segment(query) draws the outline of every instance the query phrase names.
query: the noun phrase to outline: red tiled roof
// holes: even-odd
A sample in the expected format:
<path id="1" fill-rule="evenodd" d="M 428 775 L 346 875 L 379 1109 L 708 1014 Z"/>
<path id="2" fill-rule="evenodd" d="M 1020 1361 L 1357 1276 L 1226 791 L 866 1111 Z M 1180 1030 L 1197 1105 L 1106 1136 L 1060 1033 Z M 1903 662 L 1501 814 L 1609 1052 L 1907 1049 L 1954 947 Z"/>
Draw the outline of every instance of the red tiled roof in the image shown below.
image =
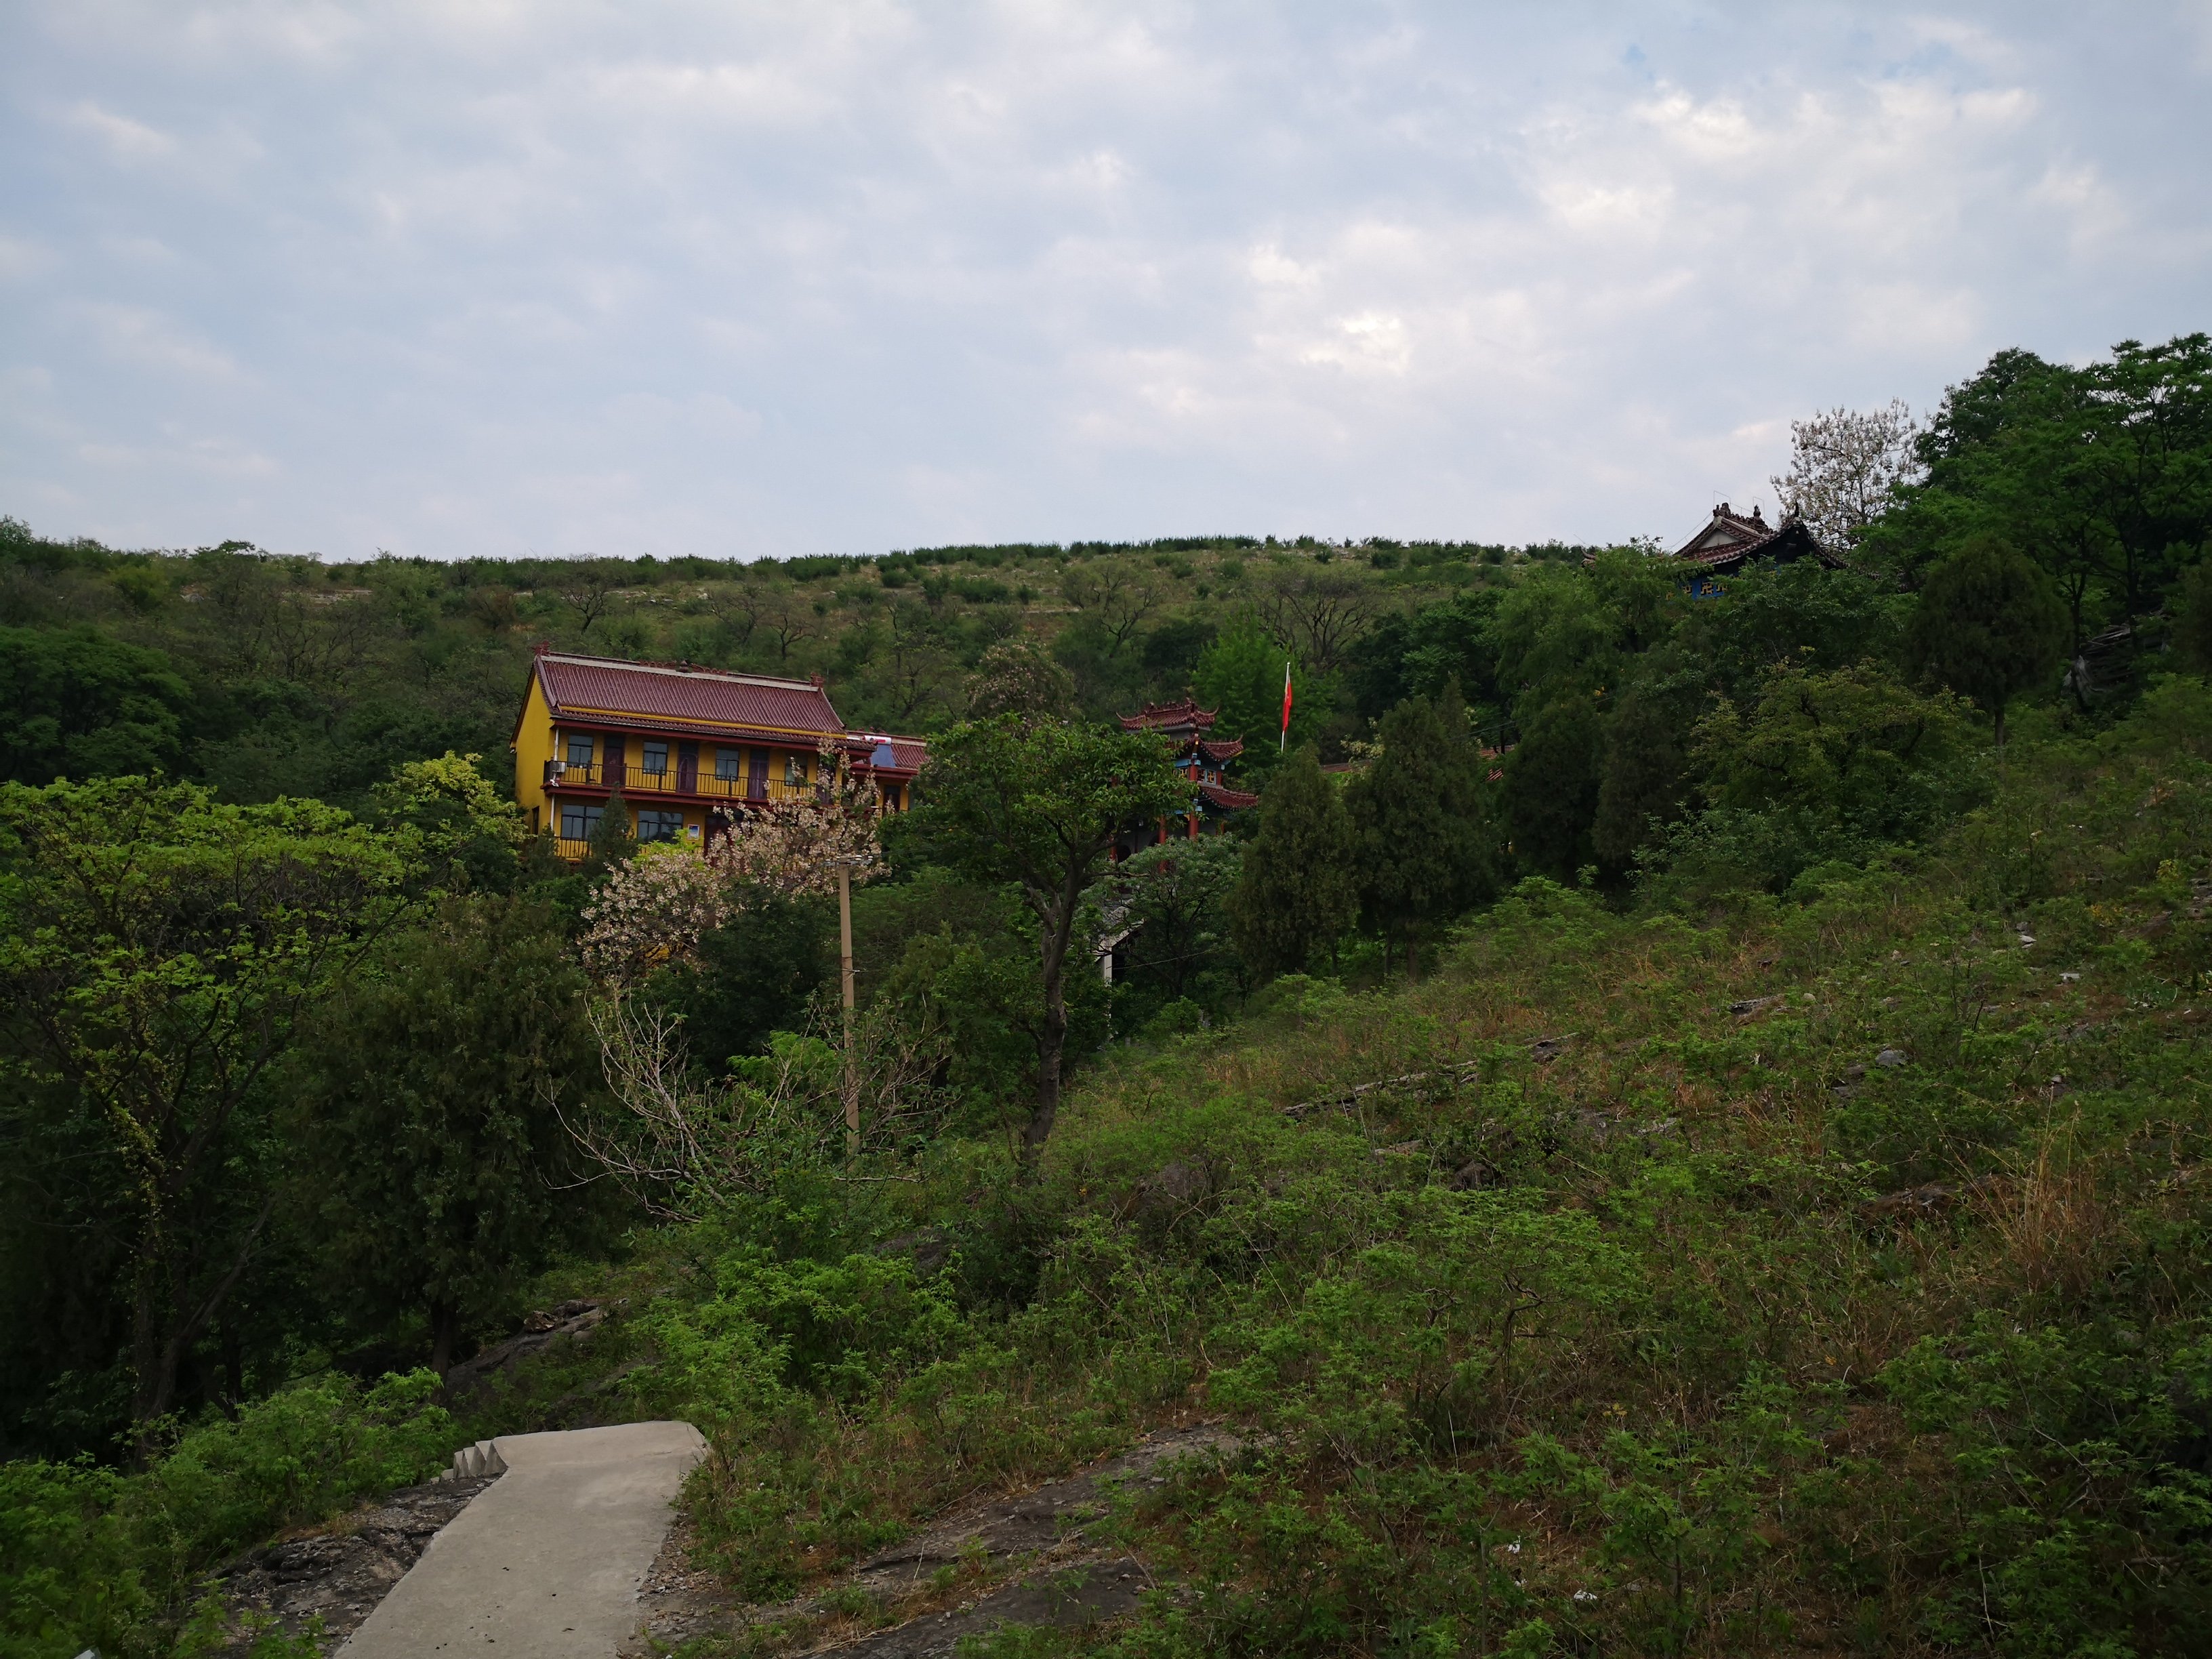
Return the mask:
<path id="1" fill-rule="evenodd" d="M 1219 808 L 1234 811 L 1252 806 L 1260 798 L 1257 793 L 1231 789 L 1217 784 L 1206 783 L 1199 785 L 1199 792 L 1203 798 Z"/>
<path id="2" fill-rule="evenodd" d="M 1184 726 L 1200 730 L 1210 728 L 1218 718 L 1218 711 L 1203 710 L 1194 698 L 1187 697 L 1178 702 L 1169 704 L 1146 703 L 1139 714 L 1117 717 L 1125 729 L 1132 732 L 1142 730 L 1165 731 Z"/>
<path id="3" fill-rule="evenodd" d="M 536 671 L 555 717 L 651 725 L 714 732 L 741 729 L 749 732 L 811 738 L 845 734 L 846 729 L 820 684 L 738 673 L 683 664 L 640 662 L 546 652 L 536 658 Z"/>
<path id="4" fill-rule="evenodd" d="M 1217 763 L 1225 762 L 1242 755 L 1245 743 L 1241 738 L 1224 740 L 1200 740 L 1196 746 L 1206 757 Z"/>
<path id="5" fill-rule="evenodd" d="M 1677 560 L 1704 563 L 1715 563 L 1741 558 L 1778 536 L 1784 526 L 1765 524 L 1762 517 L 1747 517 L 1732 512 L 1724 503 L 1715 510 L 1712 519 L 1673 556 Z"/>

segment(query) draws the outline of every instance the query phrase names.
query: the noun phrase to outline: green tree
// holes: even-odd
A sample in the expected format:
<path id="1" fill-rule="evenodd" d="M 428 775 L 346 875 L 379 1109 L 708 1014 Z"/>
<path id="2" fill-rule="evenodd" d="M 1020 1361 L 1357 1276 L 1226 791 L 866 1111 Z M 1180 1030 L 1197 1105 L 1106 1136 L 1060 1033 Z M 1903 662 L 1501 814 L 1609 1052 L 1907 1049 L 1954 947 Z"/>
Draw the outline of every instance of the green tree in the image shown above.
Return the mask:
<path id="1" fill-rule="evenodd" d="M 1587 568 L 1554 566 L 1533 573 L 1504 596 L 1485 633 L 1501 684 L 1517 687 L 1513 709 L 1517 733 L 1504 763 L 1504 810 L 1515 854 L 1523 867 L 1569 880 L 1599 855 L 1593 837 L 1607 758 L 1605 729 L 1613 693 L 1639 678 L 1641 659 L 1697 617 L 1674 573 L 1635 547 L 1601 551 Z M 1624 757 L 1617 771 L 1611 842 L 1635 831 L 1665 794 L 1665 779 L 1644 775 L 1646 757 Z M 1666 756 L 1653 757 L 1663 773 Z"/>
<path id="2" fill-rule="evenodd" d="M 1601 798 L 1606 726 L 1595 694 L 1586 692 L 1559 697 L 1522 721 L 1517 743 L 1504 758 L 1504 805 L 1516 857 L 1524 867 L 1571 881 L 1577 871 L 1595 860 L 1594 829 Z"/>
<path id="3" fill-rule="evenodd" d="M 2212 675 L 2212 557 L 2205 557 L 2191 570 L 2178 592 L 2175 603 L 2175 647 L 2186 668 L 2199 674 Z"/>
<path id="4" fill-rule="evenodd" d="M 2022 550 L 2053 578 L 2068 608 L 2074 645 L 2109 622 L 2152 611 L 2212 527 L 2212 337 L 2198 332 L 2153 346 L 2124 340 L 2106 358 L 2079 367 L 2047 362 L 2023 350 L 1999 352 L 1978 376 L 1950 390 L 1919 447 L 1928 477 L 1870 529 L 1869 554 L 1915 578 L 1976 537 L 1996 537 Z"/>
<path id="5" fill-rule="evenodd" d="M 963 1126 L 986 1131 L 1026 1121 L 1034 1106 L 1048 1012 L 1040 975 L 1030 966 L 1037 953 L 1036 920 L 1010 890 L 1003 887 L 980 892 L 957 927 L 948 924 L 911 938 L 884 981 L 884 998 L 907 1030 L 939 1058 L 944 1079 L 961 1101 Z M 1078 962 L 1064 983 L 1066 1042 L 1081 1050 L 1103 1041 L 1109 1032 L 1107 992 L 1098 975 Z"/>
<path id="6" fill-rule="evenodd" d="M 1386 939 L 1403 941 L 1409 975 L 1418 973 L 1420 941 L 1471 907 L 1495 896 L 1497 867 L 1486 779 L 1488 765 L 1473 738 L 1455 686 L 1436 700 L 1408 699 L 1385 718 L 1378 732 L 1382 753 L 1347 787 L 1346 805 L 1352 824 L 1363 908 Z"/>
<path id="7" fill-rule="evenodd" d="M 1499 607 L 1501 591 L 1489 587 L 1456 593 L 1408 616 L 1385 617 L 1352 647 L 1352 690 L 1358 714 L 1376 720 L 1408 696 L 1435 696 L 1455 679 L 1473 703 L 1495 710 L 1506 701 L 1498 686 L 1494 652 L 1486 633 Z"/>
<path id="8" fill-rule="evenodd" d="M 173 1408 L 180 1367 L 257 1258 L 273 1206 L 281 1149 L 274 1134 L 270 1079 L 303 1013 L 336 987 L 395 908 L 405 868 L 390 844 L 342 812 L 313 801 L 228 806 L 198 787 L 121 778 L 86 784 L 0 787 L 0 995 L 5 1000 L 0 1060 L 9 1075 L 8 1141 L 63 1158 L 39 1179 L 74 1194 L 70 1224 L 126 1262 L 132 1419 L 143 1428 Z"/>
<path id="9" fill-rule="evenodd" d="M 60 630 L 0 627 L 0 779 L 40 786 L 64 776 L 76 779 L 177 770 L 181 762 L 184 722 L 191 704 L 190 690 L 163 653 L 121 643 L 87 625 Z"/>
<path id="10" fill-rule="evenodd" d="M 1114 866 L 1103 885 L 1107 902 L 1119 908 L 1129 985 L 1150 993 L 1147 1000 L 1158 1004 L 1192 999 L 1218 1007 L 1239 954 L 1230 939 L 1230 906 L 1239 881 L 1243 848 L 1225 835 L 1175 840 L 1141 851 Z"/>
<path id="11" fill-rule="evenodd" d="M 665 971 L 649 988 L 684 1018 L 686 1044 L 696 1065 L 720 1073 L 732 1056 L 763 1053 L 773 1031 L 804 1030 L 809 998 L 834 980 L 837 967 L 834 908 L 817 898 L 791 899 L 769 890 L 750 891 L 722 926 L 702 935 L 692 959 Z"/>
<path id="12" fill-rule="evenodd" d="M 1315 954 L 1333 945 L 1357 919 L 1358 901 L 1352 824 L 1339 787 L 1321 771 L 1316 749 L 1306 744 L 1276 772 L 1261 797 L 1259 834 L 1243 850 L 1241 872 L 1229 907 L 1237 950 L 1257 973 L 1303 972 Z"/>
<path id="13" fill-rule="evenodd" d="M 559 1120 L 560 1106 L 593 1087 L 598 1058 L 583 1013 L 584 980 L 550 910 L 515 897 L 449 898 L 426 924 L 390 937 L 364 971 L 316 1013 L 300 1048 L 301 1207 L 314 1233 L 319 1267 L 344 1288 L 348 1309 L 386 1318 L 416 1312 L 427 1318 L 434 1369 L 448 1370 L 466 1323 L 495 1313 L 585 1218 L 573 1179 L 572 1141 Z"/>
<path id="14" fill-rule="evenodd" d="M 1026 722 L 1017 714 L 958 726 L 934 744 L 921 813 L 945 860 L 981 879 L 1013 883 L 1038 927 L 1038 984 L 1044 1008 L 1036 1038 L 1038 1061 L 1036 1104 L 1024 1133 L 1024 1157 L 1033 1163 L 1051 1133 L 1060 1104 L 1068 1021 L 1066 975 L 1085 892 L 1102 873 L 1115 839 L 1188 807 L 1189 785 L 1173 770 L 1163 743 L 1148 734 L 1096 730 L 1072 725 Z"/>
<path id="15" fill-rule="evenodd" d="M 1906 636 L 1907 656 L 1915 668 L 1971 698 L 1991 717 L 1997 746 L 2003 744 L 2007 704 L 2021 691 L 2054 678 L 2067 641 L 2066 609 L 2051 579 L 2033 562 L 2003 542 L 1984 536 L 1972 538 L 1929 574 Z"/>
<path id="16" fill-rule="evenodd" d="M 1274 760 L 1283 739 L 1281 717 L 1285 665 L 1289 663 L 1295 690 L 1287 748 L 1314 740 L 1336 703 L 1334 681 L 1312 676 L 1251 617 L 1241 617 L 1202 652 L 1192 678 L 1197 700 L 1218 712 L 1215 736 L 1243 738 L 1249 748 L 1248 760 L 1263 769 Z"/>
<path id="17" fill-rule="evenodd" d="M 1747 710 L 1724 698 L 1695 729 L 1692 745 L 1706 799 L 1715 805 L 1761 811 L 1788 808 L 1850 821 L 1877 835 L 1910 833 L 1908 824 L 1936 816 L 1914 807 L 1954 769 L 1964 721 L 1954 697 L 1917 693 L 1880 665 L 1869 662 L 1828 673 L 1782 663 L 1770 671 Z"/>
<path id="18" fill-rule="evenodd" d="M 1600 858 L 1616 866 L 1626 866 L 1648 838 L 1652 819 L 1666 822 L 1677 817 L 1689 789 L 1681 698 L 1668 696 L 1664 687 L 1640 684 L 1626 695 L 1605 727 L 1603 762 L 1592 827 L 1592 845 Z"/>
<path id="19" fill-rule="evenodd" d="M 1960 699 L 1946 690 L 1923 696 L 1877 663 L 1832 672 L 1777 664 L 1747 703 L 1723 698 L 1694 730 L 1691 749 L 1705 806 L 1695 818 L 1668 828 L 1644 860 L 1656 894 L 1686 902 L 1747 886 L 1784 892 L 1801 874 L 1824 864 L 1859 865 L 1887 847 L 1922 837 L 1960 809 L 1978 781 L 1976 769 L 1961 762 L 1966 721 Z"/>
<path id="20" fill-rule="evenodd" d="M 587 872 L 595 875 L 612 869 L 635 856 L 638 848 L 631 827 L 631 811 L 619 787 L 611 791 L 599 818 L 592 826 L 586 844 L 584 866 Z"/>
<path id="21" fill-rule="evenodd" d="M 460 755 L 448 750 L 441 758 L 409 762 L 395 768 L 390 779 L 372 791 L 375 817 L 382 825 L 400 830 L 418 844 L 416 856 L 428 866 L 432 878 L 446 885 L 504 892 L 514 884 L 526 832 L 521 810 L 476 769 L 481 755 Z"/>

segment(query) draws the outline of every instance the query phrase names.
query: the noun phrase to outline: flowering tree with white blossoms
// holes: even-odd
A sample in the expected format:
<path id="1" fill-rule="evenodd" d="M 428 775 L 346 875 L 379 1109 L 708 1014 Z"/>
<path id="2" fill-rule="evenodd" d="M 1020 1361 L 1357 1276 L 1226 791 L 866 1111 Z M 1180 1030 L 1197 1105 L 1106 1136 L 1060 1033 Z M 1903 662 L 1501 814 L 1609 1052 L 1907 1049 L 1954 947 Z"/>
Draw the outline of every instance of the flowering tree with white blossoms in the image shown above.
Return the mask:
<path id="1" fill-rule="evenodd" d="M 608 1084 L 623 1109 L 613 1121 L 588 1117 L 568 1126 L 585 1151 L 607 1171 L 640 1193 L 688 1194 L 693 1200 L 745 1183 L 763 1167 L 817 1133 L 811 1109 L 823 1090 L 799 1084 L 821 1068 L 781 1066 L 770 1079 L 695 1080 L 684 1060 L 678 1018 L 629 994 L 656 968 L 695 958 L 702 938 L 763 893 L 795 899 L 840 894 L 881 872 L 880 800 L 871 783 L 855 775 L 841 746 L 826 741 L 819 749 L 818 786 L 811 799 L 753 804 L 702 854 L 681 846 L 650 846 L 612 872 L 586 912 L 581 951 L 598 988 L 589 1010 Z M 854 1019 L 848 917 L 845 919 L 841 1099 L 848 1156 L 862 1151 L 864 1119 L 878 1134 L 930 1109 L 934 1050 L 888 1013 Z M 834 1059 L 839 1051 L 812 1036 L 791 1040 Z"/>
<path id="2" fill-rule="evenodd" d="M 881 872 L 880 802 L 872 785 L 855 775 L 836 745 L 822 745 L 817 775 L 824 781 L 811 799 L 781 803 L 751 813 L 717 840 L 707 860 L 730 883 L 748 884 L 791 898 L 826 896 L 836 890 L 841 869 L 857 884 Z"/>
<path id="3" fill-rule="evenodd" d="M 811 799 L 756 805 L 714 842 L 703 855 L 678 846 L 651 845 L 612 872 L 586 911 L 582 951 L 592 976 L 613 990 L 631 986 L 659 966 L 691 958 L 702 939 L 744 905 L 749 892 L 769 891 L 787 898 L 823 896 L 836 891 L 841 871 L 854 884 L 880 873 L 879 803 L 872 785 L 855 775 L 837 745 L 826 743 L 819 750 L 821 785 Z"/>
<path id="4" fill-rule="evenodd" d="M 692 957 L 702 936 L 722 925 L 737 907 L 728 875 L 684 848 L 663 844 L 648 847 L 612 872 L 583 915 L 587 925 L 580 944 L 586 967 L 595 981 L 612 990 L 634 985 L 660 965 Z"/>
<path id="5" fill-rule="evenodd" d="M 1871 412 L 1835 409 L 1791 423 L 1792 453 L 1789 472 L 1772 478 L 1785 516 L 1802 519 L 1821 543 L 1840 550 L 1856 545 L 1869 525 L 1891 505 L 1894 487 L 1917 481 L 1922 471 L 1914 442 L 1920 430 L 1905 403 L 1897 400 Z"/>

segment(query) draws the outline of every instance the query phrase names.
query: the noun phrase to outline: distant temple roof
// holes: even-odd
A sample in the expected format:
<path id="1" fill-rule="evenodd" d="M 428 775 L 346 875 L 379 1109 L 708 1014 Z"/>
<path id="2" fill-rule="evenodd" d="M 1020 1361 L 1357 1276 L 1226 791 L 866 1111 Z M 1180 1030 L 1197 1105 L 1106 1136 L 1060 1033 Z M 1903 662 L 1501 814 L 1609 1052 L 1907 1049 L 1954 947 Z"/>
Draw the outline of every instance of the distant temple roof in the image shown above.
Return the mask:
<path id="1" fill-rule="evenodd" d="M 1203 709 L 1193 697 L 1188 696 L 1177 702 L 1164 704 L 1146 703 L 1139 714 L 1117 717 L 1126 731 L 1153 731 L 1173 736 L 1189 736 L 1213 726 L 1219 711 Z"/>
<path id="2" fill-rule="evenodd" d="M 1233 789 L 1218 784 L 1201 783 L 1199 787 L 1200 794 L 1216 807 L 1228 811 L 1242 810 L 1252 806 L 1261 798 L 1257 793 Z"/>
<path id="3" fill-rule="evenodd" d="M 1723 501 L 1714 507 L 1711 520 L 1671 556 L 1674 561 L 1699 565 L 1717 574 L 1730 573 L 1754 556 L 1786 562 L 1808 555 L 1835 562 L 1801 520 L 1785 517 L 1778 525 L 1765 522 L 1762 508 L 1755 505 L 1748 516 L 1735 513 Z"/>

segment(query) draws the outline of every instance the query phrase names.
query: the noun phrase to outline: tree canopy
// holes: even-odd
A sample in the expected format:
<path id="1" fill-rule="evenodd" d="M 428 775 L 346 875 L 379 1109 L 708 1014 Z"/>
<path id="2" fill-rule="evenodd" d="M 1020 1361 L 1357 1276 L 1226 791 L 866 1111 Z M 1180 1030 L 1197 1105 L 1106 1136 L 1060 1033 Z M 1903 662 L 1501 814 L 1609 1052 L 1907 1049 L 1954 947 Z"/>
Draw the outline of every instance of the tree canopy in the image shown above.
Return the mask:
<path id="1" fill-rule="evenodd" d="M 6 1062 L 15 1085 L 12 1132 L 80 1147 L 64 1203 L 66 1220 L 123 1261 L 116 1290 L 127 1305 L 135 1422 L 147 1425 L 171 1409 L 179 1365 L 253 1264 L 270 1215 L 271 1080 L 301 1016 L 326 994 L 394 913 L 405 867 L 398 853 L 342 811 L 313 801 L 225 805 L 198 787 L 129 778 L 0 789 L 0 977 L 9 1035 Z"/>
<path id="2" fill-rule="evenodd" d="M 935 745 L 921 821 L 945 861 L 981 879 L 1012 884 L 1036 921 L 1044 1013 L 1038 1037 L 1036 1103 L 1022 1139 L 1031 1158 L 1050 1136 L 1059 1106 L 1067 1023 L 1065 977 L 1084 895 L 1099 876 L 1115 841 L 1189 808 L 1189 787 L 1172 769 L 1164 742 L 1152 735 L 1024 720 L 1010 714 L 957 727 Z"/>
<path id="3" fill-rule="evenodd" d="M 1352 823 L 1338 786 L 1322 773 L 1315 748 L 1304 744 L 1271 777 L 1258 805 L 1259 831 L 1246 848 L 1230 910 L 1238 948 L 1245 960 L 1261 973 L 1303 972 L 1316 956 L 1337 943 L 1358 917 L 1357 851 Z"/>

